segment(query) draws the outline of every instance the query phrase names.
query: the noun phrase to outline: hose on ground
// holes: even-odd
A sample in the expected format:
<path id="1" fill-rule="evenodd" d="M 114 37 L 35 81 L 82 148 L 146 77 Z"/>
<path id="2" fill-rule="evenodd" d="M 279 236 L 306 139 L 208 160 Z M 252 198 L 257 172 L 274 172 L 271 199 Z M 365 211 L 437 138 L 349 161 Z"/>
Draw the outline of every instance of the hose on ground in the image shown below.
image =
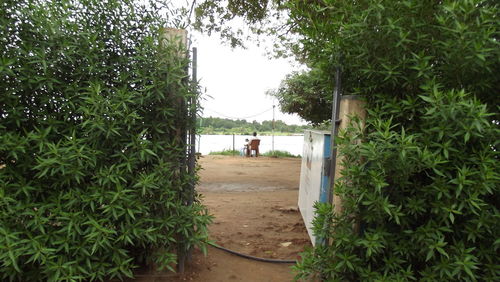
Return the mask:
<path id="1" fill-rule="evenodd" d="M 276 263 L 290 263 L 294 264 L 298 261 L 294 260 L 286 260 L 274 259 L 262 258 L 249 255 L 237 252 L 223 247 L 216 244 L 212 242 L 205 242 L 209 245 L 216 248 L 241 257 L 254 260 L 263 262 Z"/>

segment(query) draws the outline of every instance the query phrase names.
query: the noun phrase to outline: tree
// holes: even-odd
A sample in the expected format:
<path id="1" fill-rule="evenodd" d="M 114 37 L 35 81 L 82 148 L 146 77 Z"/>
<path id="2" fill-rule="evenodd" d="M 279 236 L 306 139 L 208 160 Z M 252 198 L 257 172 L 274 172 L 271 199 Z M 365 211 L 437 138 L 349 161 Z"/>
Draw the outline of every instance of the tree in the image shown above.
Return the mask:
<path id="1" fill-rule="evenodd" d="M 289 50 L 284 54 L 292 54 L 300 61 L 309 66 L 315 79 L 322 80 L 320 92 L 328 95 L 315 99 L 317 105 L 329 99 L 335 66 L 341 63 L 343 70 L 343 90 L 345 94 L 360 94 L 374 100 L 376 94 L 383 93 L 399 99 L 421 93 L 420 86 L 429 80 L 434 79 L 446 88 L 464 89 L 473 93 L 482 101 L 491 106 L 497 104 L 496 88 L 500 83 L 499 41 L 498 6 L 497 1 L 485 0 L 459 1 L 391 1 L 387 0 L 373 1 L 304 1 L 300 0 L 278 1 L 243 1 L 229 1 L 227 8 L 220 2 L 204 1 L 214 9 L 202 9 L 204 5 L 199 5 L 198 24 L 209 18 L 211 24 L 199 25 L 210 31 L 230 29 L 226 22 L 239 16 L 249 24 L 259 33 L 274 35 L 280 40 L 276 55 L 282 55 L 282 48 Z M 318 115 L 326 119 L 331 115 L 329 110 L 314 111 L 313 115 L 299 107 L 291 107 L 310 100 L 309 85 L 304 83 L 304 88 L 289 92 L 290 96 L 286 98 L 286 85 L 293 83 L 288 77 L 283 83 L 284 87 L 279 89 L 283 110 L 295 110 L 303 119 L 318 121 Z M 227 15 L 216 22 L 211 18 L 216 12 Z M 285 24 L 268 19 L 278 16 L 287 20 Z M 255 9 L 243 9 L 249 5 Z M 231 36 L 237 35 L 236 30 Z"/>
<path id="2" fill-rule="evenodd" d="M 210 34 L 215 33 L 220 34 L 221 39 L 229 44 L 233 47 L 240 47 L 244 46 L 245 40 L 250 37 L 253 33 L 246 33 L 243 25 L 239 24 L 238 20 L 242 19 L 252 31 L 257 34 L 265 32 L 264 28 L 269 19 L 278 17 L 281 9 L 281 3 L 285 1 L 277 0 L 230 0 L 226 1 L 210 0 L 205 0 L 196 6 L 195 11 L 195 21 L 194 25 L 197 30 Z"/>
<path id="3" fill-rule="evenodd" d="M 341 64 L 343 68 L 343 93 L 365 95 L 369 99 L 375 98 L 375 94 L 382 94 L 398 99 L 419 95 L 421 85 L 430 80 L 435 80 L 448 89 L 464 89 L 473 93 L 482 101 L 490 105 L 495 105 L 498 100 L 495 91 L 500 82 L 500 78 L 497 74 L 500 68 L 498 5 L 495 1 L 476 0 L 472 1 L 319 1 L 307 5 L 302 1 L 289 1 L 290 20 L 294 25 L 293 31 L 300 35 L 300 39 L 295 45 L 297 55 L 304 57 L 309 64 L 331 74 L 335 64 Z"/>
<path id="4" fill-rule="evenodd" d="M 330 118 L 326 113 L 331 112 L 332 90 L 328 77 L 325 77 L 319 69 L 314 69 L 306 72 L 289 74 L 281 83 L 280 88 L 267 92 L 271 95 L 277 98 L 282 111 L 288 113 L 296 113 L 303 118 L 316 125 L 321 123 Z"/>
<path id="5" fill-rule="evenodd" d="M 203 118 L 203 125 L 201 126 L 201 130 L 204 134 L 223 133 L 250 134 L 255 131 L 260 132 L 268 132 L 272 131 L 273 125 L 273 121 L 264 121 L 260 123 L 254 120 L 251 123 L 244 120 L 236 120 L 226 119 L 214 117 Z M 289 125 L 278 119 L 275 123 L 275 132 L 301 133 L 305 129 L 311 127 L 307 126 L 303 126 Z"/>

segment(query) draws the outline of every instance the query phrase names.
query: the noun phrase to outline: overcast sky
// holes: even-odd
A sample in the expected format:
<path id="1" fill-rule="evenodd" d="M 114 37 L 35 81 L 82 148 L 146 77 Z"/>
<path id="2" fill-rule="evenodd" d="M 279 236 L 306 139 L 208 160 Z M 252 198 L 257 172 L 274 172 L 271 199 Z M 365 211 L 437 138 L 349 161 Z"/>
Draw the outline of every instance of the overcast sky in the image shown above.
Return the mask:
<path id="1" fill-rule="evenodd" d="M 265 55 L 266 49 L 250 42 L 245 42 L 247 49 L 238 48 L 234 49 L 222 44 L 218 34 L 210 36 L 204 35 L 189 28 L 188 31 L 192 46 L 198 48 L 198 78 L 204 90 L 203 109 L 202 117 L 218 117 L 236 119 L 256 120 L 260 122 L 264 120 L 273 120 L 273 104 L 276 104 L 275 113 L 276 120 L 282 120 L 289 124 L 307 124 L 297 115 L 282 114 L 276 100 L 265 94 L 267 90 L 278 88 L 282 79 L 291 72 L 298 69 L 298 65 L 284 59 L 270 59 Z M 192 0 L 170 0 L 169 3 L 176 7 L 191 7 Z M 237 24 L 244 28 L 244 24 L 236 20 Z"/>
<path id="2" fill-rule="evenodd" d="M 247 49 L 238 48 L 234 49 L 221 44 L 218 34 L 211 37 L 195 32 L 191 32 L 192 46 L 198 48 L 198 77 L 204 90 L 206 87 L 205 99 L 201 102 L 204 109 L 203 116 L 245 119 L 249 121 L 258 120 L 256 121 L 272 120 L 272 107 L 274 102 L 276 106 L 275 116 L 277 120 L 282 120 L 289 124 L 306 124 L 296 115 L 290 115 L 281 113 L 275 99 L 265 94 L 267 90 L 278 88 L 281 81 L 286 75 L 298 68 L 284 59 L 270 59 L 266 57 L 264 47 L 258 47 L 254 44 L 248 43 Z"/>
<path id="3" fill-rule="evenodd" d="M 256 120 L 260 122 L 264 120 L 273 120 L 273 102 L 276 106 L 275 111 L 275 120 L 282 120 L 289 124 L 307 124 L 297 115 L 282 114 L 276 100 L 266 94 L 266 90 L 278 88 L 282 79 L 288 74 L 299 68 L 297 63 L 292 64 L 289 60 L 281 59 L 269 59 L 265 54 L 266 50 L 264 46 L 259 47 L 251 42 L 245 42 L 246 49 L 239 48 L 233 49 L 221 43 L 219 34 L 207 36 L 188 28 L 188 35 L 191 39 L 192 47 L 198 47 L 198 75 L 202 88 L 206 90 L 202 104 L 204 109 L 202 117 L 218 117 L 236 119 Z M 169 0 L 171 4 L 175 7 L 191 7 L 192 0 Z M 238 25 L 245 30 L 243 22 L 237 19 L 232 21 L 231 25 Z"/>

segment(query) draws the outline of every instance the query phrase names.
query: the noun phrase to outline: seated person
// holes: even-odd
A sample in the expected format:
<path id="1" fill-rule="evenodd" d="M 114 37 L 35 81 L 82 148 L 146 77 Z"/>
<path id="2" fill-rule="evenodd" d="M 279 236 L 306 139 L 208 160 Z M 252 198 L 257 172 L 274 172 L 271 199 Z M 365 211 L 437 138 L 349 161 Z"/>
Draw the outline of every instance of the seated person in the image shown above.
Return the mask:
<path id="1" fill-rule="evenodd" d="M 253 132 L 253 134 L 251 135 L 253 135 L 250 139 L 250 140 L 246 139 L 246 141 L 248 140 L 247 144 L 246 145 L 247 150 L 246 152 L 246 156 L 250 156 L 251 154 L 251 148 L 252 150 L 251 146 L 252 140 L 259 140 L 261 139 L 257 138 L 257 132 Z M 258 154 L 258 147 L 256 151 L 256 157 Z"/>
<path id="2" fill-rule="evenodd" d="M 249 148 L 248 150 L 249 146 L 249 140 L 247 137 L 245 140 L 245 143 L 243 147 L 240 152 L 240 155 L 243 156 L 248 154 Z"/>

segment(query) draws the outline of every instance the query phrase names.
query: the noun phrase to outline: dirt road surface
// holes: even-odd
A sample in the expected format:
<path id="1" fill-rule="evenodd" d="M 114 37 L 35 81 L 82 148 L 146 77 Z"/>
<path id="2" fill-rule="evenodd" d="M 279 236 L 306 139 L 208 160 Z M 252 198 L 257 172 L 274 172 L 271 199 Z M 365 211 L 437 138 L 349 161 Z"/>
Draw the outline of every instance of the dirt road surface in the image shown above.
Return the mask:
<path id="1" fill-rule="evenodd" d="M 294 260 L 299 258 L 299 253 L 311 244 L 297 206 L 300 171 L 300 159 L 286 158 L 270 158 L 264 157 L 252 158 L 221 156 L 203 156 L 199 161 L 203 169 L 200 171 L 201 181 L 197 189 L 204 196 L 203 201 L 215 218 L 214 222 L 210 227 L 210 238 L 221 246 L 243 253 L 264 258 Z M 159 278 L 138 279 L 135 281 L 183 281 L 206 282 L 236 281 L 259 282 L 271 281 L 276 282 L 293 281 L 294 274 L 291 269 L 292 264 L 281 264 L 261 262 L 242 258 L 209 246 L 207 258 L 199 250 L 195 250 L 191 263 L 186 265 L 186 273 L 169 279 Z"/>

